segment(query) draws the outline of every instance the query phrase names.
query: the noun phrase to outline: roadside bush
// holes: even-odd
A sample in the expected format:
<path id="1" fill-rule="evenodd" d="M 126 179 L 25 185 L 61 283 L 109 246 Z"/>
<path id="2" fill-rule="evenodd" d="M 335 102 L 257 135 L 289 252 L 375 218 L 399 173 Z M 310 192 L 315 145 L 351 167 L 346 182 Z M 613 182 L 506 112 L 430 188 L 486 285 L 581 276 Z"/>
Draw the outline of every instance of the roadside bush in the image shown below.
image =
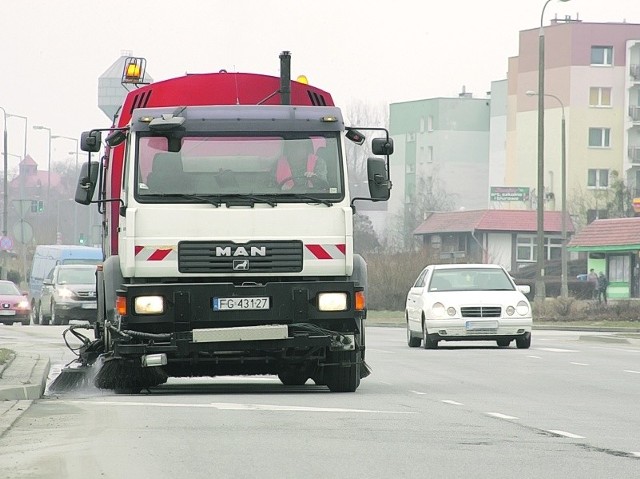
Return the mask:
<path id="1" fill-rule="evenodd" d="M 432 262 L 427 254 L 423 252 L 380 254 L 369 253 L 365 257 L 368 267 L 368 289 L 367 308 L 373 310 L 382 310 L 403 311 L 405 307 L 406 295 L 422 269 Z"/>

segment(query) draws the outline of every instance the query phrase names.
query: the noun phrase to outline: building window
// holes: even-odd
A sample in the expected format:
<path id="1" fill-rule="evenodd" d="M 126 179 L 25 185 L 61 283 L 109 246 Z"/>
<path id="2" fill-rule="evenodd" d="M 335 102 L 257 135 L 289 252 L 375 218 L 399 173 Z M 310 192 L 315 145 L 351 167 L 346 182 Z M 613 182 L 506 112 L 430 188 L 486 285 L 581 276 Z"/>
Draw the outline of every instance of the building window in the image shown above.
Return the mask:
<path id="1" fill-rule="evenodd" d="M 588 169 L 588 178 L 587 187 L 592 188 L 600 189 L 608 188 L 609 184 L 609 169 Z"/>
<path id="2" fill-rule="evenodd" d="M 438 249 L 441 247 L 442 241 L 441 236 L 439 235 L 432 235 L 431 238 L 431 247 L 437 249 Z"/>
<path id="3" fill-rule="evenodd" d="M 591 224 L 594 220 L 599 219 L 607 219 L 608 217 L 608 210 L 602 210 L 591 209 L 587 210 L 587 224 Z"/>
<path id="4" fill-rule="evenodd" d="M 589 128 L 589 147 L 602 148 L 610 148 L 610 128 Z"/>
<path id="5" fill-rule="evenodd" d="M 433 161 L 433 146 L 428 146 L 427 149 L 427 157 L 426 159 L 427 163 L 432 163 Z"/>
<path id="6" fill-rule="evenodd" d="M 610 256 L 609 259 L 609 278 L 608 278 L 610 282 L 624 282 L 628 283 L 630 280 L 630 257 L 627 255 L 624 256 L 620 255 L 615 256 Z"/>
<path id="7" fill-rule="evenodd" d="M 428 132 L 432 132 L 433 130 L 433 116 L 429 115 L 427 119 L 427 130 Z"/>
<path id="8" fill-rule="evenodd" d="M 420 119 L 420 133 L 424 133 L 425 131 L 425 120 L 422 116 Z"/>
<path id="9" fill-rule="evenodd" d="M 591 65 L 598 65 L 611 66 L 613 63 L 613 46 L 591 46 Z"/>
<path id="10" fill-rule="evenodd" d="M 537 261 L 537 235 L 518 235 L 516 242 L 516 260 L 519 262 L 533 262 Z M 561 255 L 562 239 L 557 237 L 551 238 L 545 237 L 544 242 L 545 260 L 560 259 Z"/>
<path id="11" fill-rule="evenodd" d="M 591 87 L 589 97 L 589 105 L 593 107 L 607 107 L 611 106 L 611 87 Z"/>

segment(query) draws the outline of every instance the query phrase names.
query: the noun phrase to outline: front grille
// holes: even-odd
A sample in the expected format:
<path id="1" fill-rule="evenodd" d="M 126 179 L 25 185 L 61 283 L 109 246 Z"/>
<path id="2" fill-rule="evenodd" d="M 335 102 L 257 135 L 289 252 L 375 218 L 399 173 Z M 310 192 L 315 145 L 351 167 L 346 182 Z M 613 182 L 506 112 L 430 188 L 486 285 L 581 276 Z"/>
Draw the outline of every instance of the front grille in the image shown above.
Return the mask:
<path id="1" fill-rule="evenodd" d="M 235 273 L 239 274 L 258 273 L 300 272 L 303 267 L 303 254 L 302 241 L 254 241 L 246 243 L 199 241 L 178 242 L 178 268 L 181 273 Z"/>
<path id="2" fill-rule="evenodd" d="M 468 307 L 462 307 L 461 310 L 462 317 L 473 318 L 484 318 L 501 317 L 501 307 L 497 306 L 470 306 Z"/>
<path id="3" fill-rule="evenodd" d="M 76 296 L 82 299 L 95 299 L 96 297 L 96 291 L 86 290 L 75 291 Z"/>

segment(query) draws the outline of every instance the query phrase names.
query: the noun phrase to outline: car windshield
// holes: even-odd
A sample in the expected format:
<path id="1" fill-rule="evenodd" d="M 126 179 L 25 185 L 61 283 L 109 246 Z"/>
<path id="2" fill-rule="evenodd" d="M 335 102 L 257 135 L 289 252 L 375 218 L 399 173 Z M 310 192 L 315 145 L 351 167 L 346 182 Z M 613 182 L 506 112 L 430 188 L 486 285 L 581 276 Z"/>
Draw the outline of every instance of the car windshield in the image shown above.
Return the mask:
<path id="1" fill-rule="evenodd" d="M 19 290 L 17 288 L 14 283 L 7 282 L 4 282 L 0 283 L 0 294 L 5 295 L 19 295 L 21 294 Z"/>
<path id="2" fill-rule="evenodd" d="M 95 284 L 96 280 L 94 268 L 66 268 L 58 270 L 58 275 L 57 282 L 60 284 Z"/>
<path id="3" fill-rule="evenodd" d="M 253 203 L 260 202 L 257 197 L 267 197 L 270 205 L 274 206 L 278 203 L 309 201 L 309 195 L 314 202 L 337 201 L 343 198 L 344 192 L 338 134 L 329 134 L 325 136 L 297 133 L 295 138 L 281 134 L 265 137 L 229 136 L 182 136 L 178 145 L 174 147 L 175 138 L 142 135 L 138 140 L 136 178 L 136 199 L 141 202 L 202 202 L 201 198 L 213 198 L 215 202 L 225 203 L 250 198 Z"/>
<path id="4" fill-rule="evenodd" d="M 429 291 L 511 291 L 515 289 L 506 272 L 498 268 L 452 268 L 450 269 L 436 269 L 433 273 L 429 285 Z"/>

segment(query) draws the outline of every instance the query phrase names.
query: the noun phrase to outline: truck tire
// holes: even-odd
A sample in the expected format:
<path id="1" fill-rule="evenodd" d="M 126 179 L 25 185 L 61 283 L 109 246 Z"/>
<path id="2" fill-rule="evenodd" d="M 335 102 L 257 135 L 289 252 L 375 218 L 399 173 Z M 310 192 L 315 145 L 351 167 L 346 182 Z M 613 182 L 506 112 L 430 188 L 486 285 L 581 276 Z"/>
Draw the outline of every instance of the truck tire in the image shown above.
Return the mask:
<path id="1" fill-rule="evenodd" d="M 324 380 L 331 392 L 355 392 L 360 383 L 360 370 L 361 366 L 360 359 L 360 351 L 339 351 L 337 352 L 332 352 L 328 357 L 329 362 L 338 364 L 325 367 Z"/>
<path id="2" fill-rule="evenodd" d="M 309 378 L 308 372 L 304 370 L 298 370 L 290 369 L 288 370 L 279 372 L 278 377 L 283 385 L 290 386 L 299 386 L 305 384 Z"/>

